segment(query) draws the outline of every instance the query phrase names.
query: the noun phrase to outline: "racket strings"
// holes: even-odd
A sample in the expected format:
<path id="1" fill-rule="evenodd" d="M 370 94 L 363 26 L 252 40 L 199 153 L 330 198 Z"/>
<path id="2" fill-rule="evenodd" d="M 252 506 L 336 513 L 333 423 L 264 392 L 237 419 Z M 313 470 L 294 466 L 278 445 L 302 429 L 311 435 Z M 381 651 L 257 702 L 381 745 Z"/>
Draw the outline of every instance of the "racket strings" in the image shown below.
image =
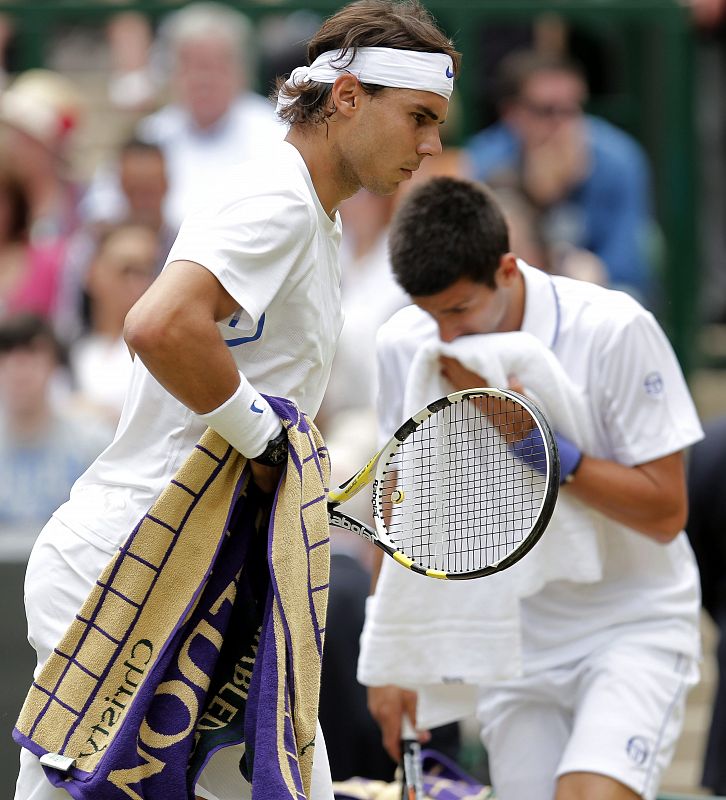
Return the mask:
<path id="1" fill-rule="evenodd" d="M 497 564 L 520 546 L 532 529 L 539 515 L 546 490 L 547 455 L 537 422 L 525 407 L 511 399 L 483 396 L 451 404 L 425 420 L 391 455 L 377 489 L 379 506 L 390 537 L 397 548 L 423 566 L 448 572 L 470 572 Z"/>

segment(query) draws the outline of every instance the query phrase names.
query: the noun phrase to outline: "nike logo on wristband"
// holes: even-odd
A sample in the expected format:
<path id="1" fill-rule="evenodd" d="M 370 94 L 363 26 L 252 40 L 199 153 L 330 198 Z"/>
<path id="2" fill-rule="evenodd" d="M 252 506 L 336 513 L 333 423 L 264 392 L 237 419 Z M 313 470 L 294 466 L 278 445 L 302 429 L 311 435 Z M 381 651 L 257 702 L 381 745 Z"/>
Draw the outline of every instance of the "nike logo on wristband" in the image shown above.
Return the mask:
<path id="1" fill-rule="evenodd" d="M 254 399 L 252 403 L 250 406 L 250 410 L 254 412 L 255 413 L 261 414 L 264 412 L 264 408 L 259 408 L 255 406 L 256 401 Z"/>

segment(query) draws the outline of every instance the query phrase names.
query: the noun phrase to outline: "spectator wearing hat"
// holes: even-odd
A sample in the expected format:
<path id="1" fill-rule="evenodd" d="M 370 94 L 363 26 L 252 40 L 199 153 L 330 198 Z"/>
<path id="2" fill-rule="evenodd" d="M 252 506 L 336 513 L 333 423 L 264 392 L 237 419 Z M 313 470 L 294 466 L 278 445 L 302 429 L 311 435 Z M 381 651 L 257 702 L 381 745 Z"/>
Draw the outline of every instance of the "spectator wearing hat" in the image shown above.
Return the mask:
<path id="1" fill-rule="evenodd" d="M 77 208 L 81 193 L 79 188 L 71 178 L 69 159 L 71 142 L 82 118 L 83 102 L 79 91 L 68 78 L 50 70 L 34 69 L 20 74 L 0 97 L 0 120 L 3 124 L 3 144 L 6 155 L 16 165 L 30 198 L 31 218 L 30 237 L 35 242 L 64 239 L 77 227 L 79 221 Z"/>

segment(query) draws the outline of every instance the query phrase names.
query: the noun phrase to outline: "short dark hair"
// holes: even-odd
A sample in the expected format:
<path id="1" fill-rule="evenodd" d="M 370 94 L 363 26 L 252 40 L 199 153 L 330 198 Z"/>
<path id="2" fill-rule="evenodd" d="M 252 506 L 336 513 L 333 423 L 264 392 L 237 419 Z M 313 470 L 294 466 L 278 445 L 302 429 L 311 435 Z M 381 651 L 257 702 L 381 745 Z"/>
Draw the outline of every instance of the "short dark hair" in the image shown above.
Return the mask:
<path id="1" fill-rule="evenodd" d="M 51 347 L 59 364 L 65 364 L 66 354 L 49 321 L 41 315 L 31 312 L 18 312 L 0 319 L 0 356 L 19 349 L 27 349 L 37 342 L 43 342 Z"/>
<path id="2" fill-rule="evenodd" d="M 485 185 L 467 180 L 449 177 L 435 177 L 412 189 L 402 202 L 394 216 L 389 236 L 390 255 L 393 272 L 399 284 L 411 296 L 428 296 L 444 290 L 460 279 L 465 278 L 492 288 L 496 286 L 495 275 L 503 255 L 509 251 L 509 235 L 506 220 L 494 196 Z"/>
<path id="3" fill-rule="evenodd" d="M 165 158 L 163 149 L 157 144 L 135 136 L 131 136 L 120 145 L 118 152 L 121 158 L 127 155 L 139 153 L 156 155 L 163 160 Z"/>
<path id="4" fill-rule="evenodd" d="M 555 72 L 560 73 L 565 72 L 577 78 L 587 87 L 587 82 L 584 69 L 577 61 L 570 57 L 564 55 L 541 53 L 535 50 L 520 49 L 511 51 L 498 64 L 495 80 L 495 96 L 498 104 L 502 106 L 515 101 L 519 98 L 525 85 L 530 78 L 538 74 Z"/>
<path id="5" fill-rule="evenodd" d="M 352 63 L 358 47 L 384 47 L 422 52 L 435 52 L 447 54 L 452 58 L 454 74 L 458 75 L 461 57 L 451 41 L 440 29 L 430 13 L 418 0 L 359 0 L 346 6 L 325 21 L 318 32 L 309 42 L 307 54 L 309 65 L 325 51 L 341 51 L 341 69 Z M 309 80 L 295 89 L 285 86 L 285 79 L 281 76 L 277 80 L 274 96 L 282 92 L 287 99 L 296 101 L 277 112 L 281 119 L 290 124 L 323 122 L 335 112 L 328 102 L 332 85 Z M 375 94 L 386 87 L 362 83 L 364 90 L 370 94 Z"/>

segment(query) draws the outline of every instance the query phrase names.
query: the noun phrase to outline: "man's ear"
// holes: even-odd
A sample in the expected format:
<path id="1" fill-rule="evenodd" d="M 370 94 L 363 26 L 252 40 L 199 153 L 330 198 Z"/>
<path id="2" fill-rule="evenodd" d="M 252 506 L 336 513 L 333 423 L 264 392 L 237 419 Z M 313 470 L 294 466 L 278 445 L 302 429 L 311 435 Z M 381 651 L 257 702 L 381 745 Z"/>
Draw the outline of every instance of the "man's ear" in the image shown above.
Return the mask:
<path id="1" fill-rule="evenodd" d="M 344 116 L 349 117 L 353 115 L 360 106 L 360 102 L 363 91 L 357 78 L 349 73 L 344 73 L 337 78 L 332 87 L 331 94 L 335 109 Z"/>
<path id="2" fill-rule="evenodd" d="M 511 285 L 517 277 L 519 272 L 517 265 L 516 257 L 512 252 L 507 252 L 501 256 L 499 265 L 494 275 L 494 277 L 497 288 L 505 287 Z"/>

